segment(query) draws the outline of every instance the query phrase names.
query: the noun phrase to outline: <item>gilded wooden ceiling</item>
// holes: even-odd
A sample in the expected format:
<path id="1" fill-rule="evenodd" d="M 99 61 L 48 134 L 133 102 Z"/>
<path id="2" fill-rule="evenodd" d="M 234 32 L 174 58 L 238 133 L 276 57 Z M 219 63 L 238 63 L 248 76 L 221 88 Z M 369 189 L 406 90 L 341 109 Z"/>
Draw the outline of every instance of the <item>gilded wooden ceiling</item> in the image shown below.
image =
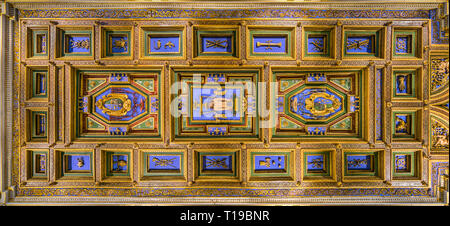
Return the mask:
<path id="1" fill-rule="evenodd" d="M 76 204 L 93 201 L 103 203 L 208 204 L 250 203 L 269 204 L 327 204 L 339 202 L 397 204 L 448 204 L 448 95 L 449 91 L 448 42 L 448 5 L 438 2 L 402 4 L 367 2 L 359 6 L 352 2 L 330 3 L 324 8 L 323 2 L 215 3 L 192 2 L 175 4 L 140 1 L 120 6 L 112 1 L 103 9 L 97 4 L 80 2 L 64 9 L 61 2 L 35 3 L 8 1 L 2 6 L 2 42 L 7 48 L 1 55 L 9 60 L 2 66 L 5 89 L 2 99 L 6 104 L 2 152 L 2 199 L 4 204 L 67 202 Z"/>

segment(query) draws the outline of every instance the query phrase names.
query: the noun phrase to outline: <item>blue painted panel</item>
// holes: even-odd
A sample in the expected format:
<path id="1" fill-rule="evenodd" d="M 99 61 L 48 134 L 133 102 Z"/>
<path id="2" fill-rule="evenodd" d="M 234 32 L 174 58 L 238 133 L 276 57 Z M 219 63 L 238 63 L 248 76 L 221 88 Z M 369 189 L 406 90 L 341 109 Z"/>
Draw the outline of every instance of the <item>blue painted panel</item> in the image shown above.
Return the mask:
<path id="1" fill-rule="evenodd" d="M 410 44 L 409 42 L 410 42 L 408 37 L 402 36 L 404 37 L 396 37 L 395 48 L 396 53 L 399 54 L 409 53 L 409 48 L 408 48 Z"/>
<path id="2" fill-rule="evenodd" d="M 128 155 L 122 154 L 124 155 L 114 154 L 112 156 L 112 171 L 115 172 L 120 172 L 127 171 L 128 169 Z"/>
<path id="3" fill-rule="evenodd" d="M 338 108 L 334 109 L 334 111 L 328 114 L 320 116 L 321 115 L 314 115 L 311 111 L 307 109 L 306 100 L 310 98 L 312 94 L 319 93 L 326 93 L 332 96 L 341 103 L 343 103 L 342 98 L 327 89 L 313 88 L 307 88 L 301 92 L 291 97 L 290 98 L 290 110 L 306 119 L 320 119 L 327 118 L 333 115 L 341 110 L 342 104 L 340 104 Z M 318 110 L 324 109 L 333 106 L 333 101 L 322 97 L 316 97 L 313 101 L 314 108 Z"/>
<path id="4" fill-rule="evenodd" d="M 131 102 L 131 109 L 125 115 L 121 116 L 117 116 L 109 115 L 97 106 L 95 106 L 95 112 L 98 114 L 111 121 L 128 121 L 141 114 L 146 111 L 146 97 L 141 95 L 141 94 L 130 88 L 124 87 L 111 87 L 99 95 L 95 99 L 95 103 L 104 97 L 109 94 L 114 93 L 126 94 L 128 98 Z M 117 98 L 116 98 L 109 101 L 105 102 L 104 106 L 111 110 L 119 110 L 123 107 L 123 103 Z"/>
<path id="5" fill-rule="evenodd" d="M 308 37 L 308 42 L 307 49 L 308 53 L 312 53 L 321 54 L 325 53 L 326 44 L 325 41 L 325 36 L 316 36 L 314 37 Z"/>
<path id="6" fill-rule="evenodd" d="M 409 123 L 408 120 L 408 116 L 404 115 L 396 115 L 395 126 L 397 134 L 398 133 L 407 133 L 407 126 L 403 126 L 403 125 L 407 125 Z"/>
<path id="7" fill-rule="evenodd" d="M 212 74 L 208 74 L 207 81 L 208 82 L 223 82 L 227 81 L 225 79 L 225 74 L 218 73 L 214 73 Z"/>
<path id="8" fill-rule="evenodd" d="M 280 112 L 284 112 L 284 104 L 283 106 L 284 100 L 284 96 L 281 96 L 277 98 L 277 104 L 278 102 L 277 107 L 277 111 Z"/>
<path id="9" fill-rule="evenodd" d="M 382 87 L 383 73 L 383 69 L 377 69 L 376 78 L 376 137 L 377 141 L 381 141 L 382 139 L 382 127 L 383 123 L 382 116 L 382 97 L 384 89 Z"/>
<path id="10" fill-rule="evenodd" d="M 127 127 L 109 127 L 109 131 L 111 135 L 125 135 L 128 131 Z"/>
<path id="11" fill-rule="evenodd" d="M 311 172 L 318 171 L 322 171 L 326 168 L 324 166 L 325 162 L 324 155 L 307 155 L 307 171 Z"/>
<path id="12" fill-rule="evenodd" d="M 168 37 L 154 36 L 150 35 L 150 52 L 153 53 L 165 53 L 169 52 L 171 53 L 175 53 L 180 51 L 180 40 L 179 36 L 166 36 Z"/>
<path id="13" fill-rule="evenodd" d="M 350 170 L 370 170 L 372 169 L 371 156 L 369 155 L 347 155 L 347 169 Z"/>
<path id="14" fill-rule="evenodd" d="M 217 89 L 217 87 L 209 88 L 204 86 L 202 87 L 194 87 L 192 90 L 192 98 L 194 105 L 192 108 L 192 121 L 216 121 L 216 119 L 229 120 L 240 120 L 242 116 L 240 114 L 239 110 L 241 106 L 235 106 L 236 100 L 237 99 L 239 104 L 242 99 L 242 94 L 240 88 L 228 87 L 222 91 Z M 196 104 L 200 104 L 199 100 L 201 100 L 201 106 L 196 106 Z M 216 93 L 221 93 L 224 95 L 219 95 Z"/>
<path id="15" fill-rule="evenodd" d="M 91 159 L 90 155 L 84 155 L 77 154 L 73 155 L 68 155 L 66 156 L 68 165 L 67 163 L 66 169 L 70 171 L 87 171 L 91 170 Z"/>
<path id="16" fill-rule="evenodd" d="M 323 73 L 310 73 L 309 75 L 308 73 L 307 80 L 309 82 L 326 82 L 326 75 Z"/>
<path id="17" fill-rule="evenodd" d="M 373 36 L 350 36 L 348 37 L 347 38 L 347 43 L 346 48 L 347 53 L 372 53 L 374 52 L 373 45 Z M 353 48 L 348 48 L 349 44 L 350 45 L 356 46 Z"/>
<path id="18" fill-rule="evenodd" d="M 401 171 L 408 170 L 407 155 L 397 154 L 399 155 L 395 155 L 395 168 L 397 171 Z"/>
<path id="19" fill-rule="evenodd" d="M 271 155 L 269 156 L 255 155 L 254 158 L 255 171 L 262 170 L 281 170 L 279 169 L 285 170 L 285 165 L 286 160 L 285 155 Z"/>
<path id="20" fill-rule="evenodd" d="M 91 44 L 90 41 L 90 36 L 86 35 L 87 36 L 80 36 L 71 35 L 67 37 L 69 38 L 68 39 L 67 46 L 68 44 L 67 52 L 70 53 L 89 53 Z"/>
<path id="21" fill-rule="evenodd" d="M 286 43 L 287 41 L 287 37 L 280 36 L 276 37 L 255 37 L 254 35 L 253 40 L 253 52 L 258 53 L 287 53 Z"/>
<path id="22" fill-rule="evenodd" d="M 128 82 L 128 77 L 126 73 L 112 73 L 110 77 L 110 81 L 113 82 Z"/>
<path id="23" fill-rule="evenodd" d="M 202 52 L 211 53 L 217 52 L 220 53 L 232 53 L 232 37 L 230 36 L 214 37 L 204 36 L 201 38 Z"/>
<path id="24" fill-rule="evenodd" d="M 114 53 L 127 53 L 128 51 L 128 39 L 127 35 L 120 35 L 114 34 L 116 35 L 111 35 L 111 52 Z"/>
<path id="25" fill-rule="evenodd" d="M 324 135 L 326 132 L 326 127 L 308 127 L 307 130 L 309 134 L 316 135 Z"/>
<path id="26" fill-rule="evenodd" d="M 149 154 L 147 159 L 148 163 L 148 170 L 180 170 L 181 168 L 181 162 L 182 160 L 180 155 L 155 155 Z"/>
<path id="27" fill-rule="evenodd" d="M 208 131 L 209 135 L 214 135 L 218 136 L 221 135 L 225 135 L 227 130 L 227 127 L 208 127 Z"/>
<path id="28" fill-rule="evenodd" d="M 349 103 L 350 101 L 350 112 L 354 112 L 359 109 L 359 98 L 358 98 L 354 96 L 350 96 L 349 100 L 350 99 Z"/>
<path id="29" fill-rule="evenodd" d="M 151 97 L 150 99 L 150 103 L 151 109 L 150 107 L 150 112 L 153 113 L 157 112 L 159 108 L 159 104 L 158 99 L 157 97 Z"/>
<path id="30" fill-rule="evenodd" d="M 230 155 L 203 155 L 202 158 L 203 164 L 202 169 L 205 170 L 232 170 L 232 156 Z"/>

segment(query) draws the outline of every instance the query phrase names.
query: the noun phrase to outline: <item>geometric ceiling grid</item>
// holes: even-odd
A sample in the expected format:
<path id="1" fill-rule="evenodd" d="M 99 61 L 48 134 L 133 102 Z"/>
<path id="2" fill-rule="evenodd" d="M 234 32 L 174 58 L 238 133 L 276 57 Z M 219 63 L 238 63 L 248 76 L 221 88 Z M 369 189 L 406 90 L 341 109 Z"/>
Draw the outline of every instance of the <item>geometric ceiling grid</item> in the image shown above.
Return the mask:
<path id="1" fill-rule="evenodd" d="M 403 4 L 388 2 L 327 2 L 326 6 L 318 0 L 303 2 L 251 2 L 204 3 L 189 1 L 177 3 L 138 1 L 111 1 L 106 5 L 84 1 L 71 4 L 61 1 L 24 2 L 12 0 L 1 4 L 0 51 L 1 90 L 0 171 L 0 205 L 44 205 L 59 204 L 88 205 L 223 205 L 232 203 L 238 205 L 349 205 L 377 204 L 382 205 L 448 205 L 449 106 L 448 5 L 440 1 L 428 1 Z"/>

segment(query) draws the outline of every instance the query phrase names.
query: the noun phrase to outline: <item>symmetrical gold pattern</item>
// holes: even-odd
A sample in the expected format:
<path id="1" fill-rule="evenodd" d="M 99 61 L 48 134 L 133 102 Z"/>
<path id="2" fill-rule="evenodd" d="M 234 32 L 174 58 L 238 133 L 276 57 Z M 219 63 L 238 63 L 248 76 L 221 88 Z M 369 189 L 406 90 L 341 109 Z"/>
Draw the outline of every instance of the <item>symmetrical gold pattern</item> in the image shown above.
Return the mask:
<path id="1" fill-rule="evenodd" d="M 8 154 L 12 161 L 9 172 L 9 186 L 15 186 L 15 200 L 26 200 L 41 196 L 44 203 L 52 196 L 74 197 L 88 196 L 101 201 L 109 194 L 117 194 L 119 202 L 131 202 L 129 198 L 140 197 L 145 198 L 214 197 L 220 200 L 232 197 L 250 197 L 267 201 L 270 197 L 289 197 L 348 196 L 362 203 L 364 198 L 387 196 L 386 200 L 409 204 L 408 198 L 443 203 L 435 191 L 444 169 L 448 169 L 448 72 L 448 36 L 437 35 L 434 21 L 439 4 L 427 11 L 421 8 L 377 12 L 365 9 L 360 11 L 335 9 L 312 12 L 307 9 L 277 11 L 273 9 L 236 10 L 222 6 L 223 12 L 216 9 L 190 10 L 179 7 L 175 12 L 162 9 L 82 9 L 70 10 L 63 14 L 58 8 L 40 11 L 19 8 L 17 22 L 11 22 L 13 45 L 8 54 L 14 53 L 14 70 L 7 75 L 11 78 L 12 124 L 12 148 Z M 104 70 L 135 71 L 140 75 L 127 82 L 129 87 L 138 86 L 150 94 L 157 87 L 160 96 L 149 96 L 145 103 L 148 111 L 159 111 L 158 139 L 109 139 L 117 133 L 125 136 L 129 128 L 116 121 L 85 119 L 78 126 L 75 114 L 85 108 L 98 107 L 103 114 L 119 118 L 134 110 L 131 98 L 124 93 L 112 92 L 95 101 L 87 97 L 83 100 L 77 99 L 77 72 L 88 69 L 90 77 L 80 85 L 90 92 L 103 89 L 108 82 L 115 88 L 125 77 L 109 80 L 98 75 Z M 217 113 L 213 122 L 203 122 L 205 134 L 194 133 L 199 127 L 194 123 L 182 133 L 187 136 L 178 140 L 173 131 L 181 130 L 185 121 L 174 122 L 171 114 L 184 106 L 174 105 L 172 85 L 180 74 L 192 76 L 200 72 L 203 86 L 208 78 L 223 85 L 230 81 L 250 82 L 261 81 L 255 93 L 243 93 L 241 100 L 216 97 L 205 107 Z M 316 117 L 328 115 L 341 109 L 356 112 L 354 117 L 339 115 L 329 127 L 335 133 L 323 130 L 324 122 L 318 120 L 302 128 L 286 116 L 278 122 L 270 110 L 274 108 L 290 108 L 297 112 L 300 99 L 279 100 L 269 85 L 274 72 L 283 73 L 280 92 L 290 92 L 296 84 L 307 83 L 313 87 L 322 82 L 337 92 L 362 92 L 361 99 L 340 99 L 325 92 L 314 92 L 305 100 L 304 107 Z M 409 46 L 401 39 L 395 44 L 393 37 L 394 28 L 417 31 L 421 41 L 418 58 L 410 59 L 393 57 L 394 49 L 403 50 Z M 81 38 L 72 40 L 61 38 L 58 29 L 76 31 L 80 26 L 91 33 L 90 40 Z M 231 126 L 235 122 L 223 120 L 225 111 L 237 111 L 238 107 L 246 116 L 243 125 Z M 302 140 L 289 137 L 273 139 L 272 124 L 287 133 L 304 130 Z M 93 51 L 86 56 L 61 56 L 62 46 Z M 329 81 L 319 76 L 307 82 L 303 71 L 321 74 L 321 68 L 331 72 L 334 80 Z M 144 131 L 155 129 L 155 121 L 138 118 L 132 126 Z M 75 133 L 77 127 L 89 127 L 93 139 L 78 139 Z M 251 42 L 252 31 L 268 28 L 270 35 L 256 34 L 259 41 Z M 288 51 L 285 56 L 277 56 L 270 52 L 285 45 Z M 351 70 L 363 73 L 358 81 L 345 77 Z M 46 71 L 46 80 L 32 80 L 35 71 Z M 356 57 L 358 51 L 368 49 L 380 51 L 371 55 Z M 349 139 L 338 134 L 350 128 L 357 138 Z M 159 69 L 154 80 L 148 79 L 148 68 Z M 43 90 L 46 83 L 46 96 L 33 97 L 33 90 Z M 394 174 L 411 170 L 407 179 Z M 256 53 L 249 47 L 253 44 L 265 53 Z M 200 99 L 189 103 L 204 108 Z M 98 132 L 106 128 L 116 129 L 108 134 Z M 249 110 L 257 112 L 257 118 L 250 119 Z M 227 81 L 221 81 L 221 77 L 212 74 L 226 74 Z M 346 32 L 354 38 L 345 43 Z M 277 30 L 288 31 L 289 35 L 277 34 Z M 415 72 L 410 79 L 402 74 Z M 152 85 L 149 81 L 158 81 L 159 85 Z M 278 36 L 286 41 L 275 41 Z M 223 139 L 232 133 L 234 137 Z"/>

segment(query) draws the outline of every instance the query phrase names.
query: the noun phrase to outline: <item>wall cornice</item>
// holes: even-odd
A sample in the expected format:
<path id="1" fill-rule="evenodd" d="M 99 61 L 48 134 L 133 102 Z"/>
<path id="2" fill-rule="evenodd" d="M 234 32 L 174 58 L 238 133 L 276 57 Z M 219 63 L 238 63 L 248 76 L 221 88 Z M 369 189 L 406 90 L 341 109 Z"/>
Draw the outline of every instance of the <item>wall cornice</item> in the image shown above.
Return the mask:
<path id="1" fill-rule="evenodd" d="M 410 2 L 408 3 L 400 1 L 392 2 L 365 1 L 351 2 L 347 1 L 323 2 L 282 2 L 238 1 L 224 2 L 220 1 L 212 2 L 205 2 L 201 1 L 193 2 L 154 2 L 132 1 L 97 1 L 93 2 L 81 1 L 74 1 L 69 4 L 65 1 L 61 1 L 34 1 L 30 2 L 18 1 L 9 1 L 14 8 L 21 9 L 63 9 L 108 8 L 133 8 L 174 9 L 178 8 L 191 9 L 213 9 L 217 8 L 238 9 L 244 8 L 249 9 L 256 8 L 263 9 L 267 8 L 274 9 L 306 9 L 310 8 L 325 9 L 372 9 L 377 10 L 384 9 L 397 10 L 395 9 L 421 10 L 425 10 L 438 8 L 439 4 L 444 3 L 435 1 L 429 2 Z"/>

